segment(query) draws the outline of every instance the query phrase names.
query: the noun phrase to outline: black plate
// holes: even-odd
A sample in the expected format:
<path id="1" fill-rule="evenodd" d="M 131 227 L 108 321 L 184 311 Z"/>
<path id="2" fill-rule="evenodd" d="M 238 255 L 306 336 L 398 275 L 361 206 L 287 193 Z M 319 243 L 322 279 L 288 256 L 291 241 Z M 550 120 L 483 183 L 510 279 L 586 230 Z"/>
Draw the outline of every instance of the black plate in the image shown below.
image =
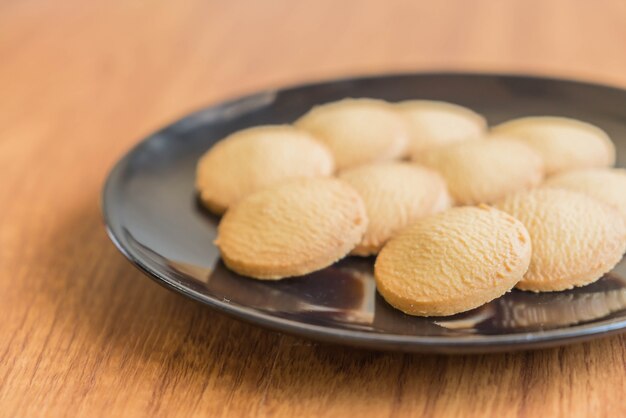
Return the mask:
<path id="1" fill-rule="evenodd" d="M 539 294 L 514 291 L 476 310 L 446 318 L 420 318 L 407 316 L 387 305 L 376 292 L 372 275 L 373 259 L 348 258 L 324 270 L 305 277 L 275 282 L 262 282 L 238 276 L 225 268 L 213 243 L 219 219 L 204 212 L 197 203 L 194 191 L 194 172 L 197 159 L 219 139 L 234 131 L 255 125 L 291 122 L 314 105 L 347 97 L 372 97 L 395 101 L 418 98 L 444 100 L 467 106 L 485 115 L 490 124 L 525 115 L 559 115 L 577 118 L 596 124 L 608 132 L 617 145 L 619 166 L 626 161 L 626 91 L 582 82 L 523 76 L 467 74 L 409 74 L 349 79 L 263 92 L 213 106 L 195 113 L 146 138 L 117 164 L 110 174 L 103 193 L 103 211 L 109 235 L 115 244 L 130 261 L 162 285 L 240 319 L 278 330 L 310 338 L 363 347 L 411 351 L 450 352 L 488 352 L 557 345 L 616 332 L 626 327 L 626 263 L 622 261 L 613 271 L 595 284 L 570 291 Z"/>

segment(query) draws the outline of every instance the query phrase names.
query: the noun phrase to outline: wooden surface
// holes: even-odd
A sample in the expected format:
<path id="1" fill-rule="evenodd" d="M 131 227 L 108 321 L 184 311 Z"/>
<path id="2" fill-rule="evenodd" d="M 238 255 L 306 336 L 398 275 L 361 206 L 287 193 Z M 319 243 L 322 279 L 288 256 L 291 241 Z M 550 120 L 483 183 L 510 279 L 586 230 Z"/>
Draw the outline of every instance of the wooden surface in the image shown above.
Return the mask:
<path id="1" fill-rule="evenodd" d="M 622 0 L 606 1 L 567 0 L 559 1 L 332 1 L 101 1 L 3 0 L 0 9 L 0 416 L 271 416 L 515 416 L 617 417 L 626 415 L 626 337 L 619 336 L 564 348 L 513 354 L 449 357 L 368 352 L 319 344 L 258 329 L 223 316 L 161 288 L 143 276 L 118 253 L 105 235 L 99 212 L 99 192 L 108 169 L 123 153 L 144 135 L 199 106 L 260 88 L 343 75 L 406 70 L 458 69 L 525 72 L 574 77 L 626 86 L 626 4 Z"/>

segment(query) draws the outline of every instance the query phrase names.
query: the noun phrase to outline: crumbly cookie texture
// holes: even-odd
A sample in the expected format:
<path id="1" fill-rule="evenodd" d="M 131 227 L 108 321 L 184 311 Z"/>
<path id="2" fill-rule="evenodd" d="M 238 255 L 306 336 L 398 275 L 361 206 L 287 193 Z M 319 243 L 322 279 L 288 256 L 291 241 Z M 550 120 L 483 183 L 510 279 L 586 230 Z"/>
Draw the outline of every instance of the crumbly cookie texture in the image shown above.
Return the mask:
<path id="1" fill-rule="evenodd" d="M 531 255 L 531 242 L 528 232 L 522 223 L 506 213 L 484 205 L 478 207 L 460 207 L 424 218 L 401 232 L 384 246 L 375 263 L 375 277 L 378 290 L 388 303 L 407 314 L 422 316 L 438 316 L 451 315 L 478 307 L 506 293 L 521 279 L 528 268 Z"/>
<path id="2" fill-rule="evenodd" d="M 508 197 L 495 206 L 510 214 L 521 221 L 529 231 L 533 247 L 531 264 L 523 279 L 517 284 L 518 288 L 537 292 L 563 290 L 592 283 L 600 278 L 620 261 L 626 248 L 626 227 L 619 213 L 608 205 L 582 193 L 550 187 L 544 187 L 530 191 L 518 193 Z"/>
<path id="3" fill-rule="evenodd" d="M 591 124 L 574 119 L 560 117 L 542 116 L 540 117 L 526 117 L 508 121 L 492 128 L 492 132 L 499 137 L 507 137 L 522 141 L 530 146 L 542 156 L 547 176 L 569 170 L 612 166 L 615 162 L 615 148 L 608 135 L 601 129 Z"/>
<path id="4" fill-rule="evenodd" d="M 501 139 L 502 140 L 486 140 L 465 142 L 442 147 L 423 154 L 415 158 L 417 162 L 441 173 L 448 185 L 449 191 L 457 205 L 472 205 L 480 203 L 493 203 L 510 193 L 531 188 L 539 185 L 543 179 L 543 164 L 540 155 L 524 144 L 518 141 Z"/>
<path id="5" fill-rule="evenodd" d="M 549 178 L 544 184 L 550 187 L 558 187 L 581 192 L 600 200 L 608 204 L 620 212 L 626 221 L 626 170 L 622 169 L 598 168 L 600 169 L 589 169 L 570 171 Z"/>
<path id="6" fill-rule="evenodd" d="M 405 154 L 408 141 L 408 131 L 403 119 L 395 112 L 390 104 L 382 100 L 368 99 L 345 99 L 315 107 L 297 120 L 295 126 L 311 133 L 330 149 L 334 157 L 338 170 L 344 169 L 371 162 L 388 160 L 401 157 Z"/>
<path id="7" fill-rule="evenodd" d="M 408 100 L 396 104 L 395 108 L 407 123 L 409 131 L 409 154 L 414 158 L 429 150 L 442 146 L 469 140 L 479 139 L 485 135 L 487 128 L 487 124 L 484 117 L 468 108 L 454 104 L 440 101 L 420 100 Z"/>
<path id="8" fill-rule="evenodd" d="M 362 240 L 351 252 L 355 255 L 366 256 L 378 253 L 383 244 L 402 228 L 425 216 L 447 209 L 450 205 L 450 200 L 445 183 L 442 177 L 435 172 L 412 163 L 400 162 L 386 162 L 360 166 L 340 173 L 340 178 L 352 186 L 361 196 L 364 200 L 369 221 L 368 227 Z"/>
<path id="9" fill-rule="evenodd" d="M 235 205 L 226 213 L 218 227 L 218 236 L 216 242 L 225 263 L 230 269 L 240 274 L 254 278 L 273 280 L 294 276 L 300 276 L 326 267 L 345 256 L 360 242 L 367 227 L 367 217 L 364 202 L 360 196 L 351 186 L 340 180 L 332 178 L 305 178 L 291 181 L 275 187 L 263 190 L 248 196 Z"/>
<path id="10" fill-rule="evenodd" d="M 212 212 L 220 214 L 226 211 L 230 206 L 251 193 L 293 178 L 331 175 L 334 170 L 334 162 L 330 151 L 306 132 L 287 125 L 271 125 L 251 128 L 236 132 L 215 144 L 200 160 L 197 165 L 196 186 L 202 203 Z"/>

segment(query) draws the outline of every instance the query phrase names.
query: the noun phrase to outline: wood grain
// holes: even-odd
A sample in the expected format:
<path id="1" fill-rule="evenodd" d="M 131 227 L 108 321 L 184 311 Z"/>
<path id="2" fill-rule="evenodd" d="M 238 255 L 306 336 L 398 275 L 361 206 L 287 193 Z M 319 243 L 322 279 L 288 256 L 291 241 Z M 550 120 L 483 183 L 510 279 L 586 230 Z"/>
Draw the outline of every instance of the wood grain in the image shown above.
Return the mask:
<path id="1" fill-rule="evenodd" d="M 370 352 L 319 344 L 258 329 L 223 316 L 158 287 L 127 263 L 106 237 L 99 213 L 99 192 L 106 174 L 115 161 L 143 135 L 202 105 L 261 88 L 342 75 L 414 70 L 451 69 L 525 72 L 574 77 L 626 86 L 626 4 L 621 1 L 464 1 L 246 1 L 80 1 L 25 0 L 0 2 L 0 347 L 0 417 L 45 416 L 393 416 L 614 417 L 626 415 L 626 338 L 621 336 L 550 350 L 501 355 L 448 357 Z"/>

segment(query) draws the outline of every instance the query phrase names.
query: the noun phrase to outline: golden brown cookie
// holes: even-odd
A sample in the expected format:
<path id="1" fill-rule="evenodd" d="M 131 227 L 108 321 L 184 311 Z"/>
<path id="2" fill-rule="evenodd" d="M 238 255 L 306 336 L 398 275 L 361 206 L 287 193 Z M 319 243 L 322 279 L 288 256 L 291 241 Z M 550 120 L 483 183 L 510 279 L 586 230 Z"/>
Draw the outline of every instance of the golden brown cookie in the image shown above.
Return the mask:
<path id="1" fill-rule="evenodd" d="M 526 117 L 508 121 L 492 128 L 492 133 L 497 134 L 497 137 L 508 137 L 522 141 L 542 155 L 547 176 L 569 170 L 587 168 L 612 166 L 615 162 L 615 148 L 607 134 L 601 129 L 591 124 L 570 118 L 544 116 L 542 117 Z"/>
<path id="2" fill-rule="evenodd" d="M 236 204 L 226 213 L 218 227 L 216 244 L 227 267 L 240 274 L 260 279 L 278 279 L 306 274 L 326 267 L 348 254 L 361 240 L 367 226 L 367 217 L 363 201 L 357 192 L 347 184 L 337 179 L 320 177 L 298 179 L 251 194 Z"/>
<path id="3" fill-rule="evenodd" d="M 556 175 L 548 179 L 545 184 L 547 186 L 558 187 L 581 192 L 598 199 L 610 205 L 620 212 L 626 221 L 626 170 L 622 169 L 600 169 L 590 169 L 571 171 Z"/>
<path id="4" fill-rule="evenodd" d="M 446 181 L 451 195 L 457 205 L 470 205 L 480 203 L 491 203 L 500 199 L 512 192 L 531 188 L 540 184 L 543 178 L 543 169 L 541 157 L 529 147 L 519 141 L 503 140 L 486 140 L 465 142 L 437 148 L 421 155 L 416 158 L 417 162 L 442 174 Z"/>
<path id="5" fill-rule="evenodd" d="M 531 191 L 518 193 L 508 197 L 495 206 L 510 214 L 521 221 L 529 231 L 533 247 L 531 263 L 527 273 L 517 285 L 519 289 L 535 291 L 553 291 L 570 289 L 576 286 L 584 286 L 599 279 L 619 262 L 626 248 L 626 227 L 618 212 L 600 201 L 584 194 L 563 189 L 542 187 Z"/>
<path id="6" fill-rule="evenodd" d="M 400 232 L 383 247 L 375 263 L 375 277 L 378 291 L 391 305 L 410 315 L 427 316 L 451 315 L 478 307 L 506 293 L 522 278 L 528 267 L 531 255 L 531 245 L 528 233 L 522 224 L 508 214 L 482 204 L 480 207 L 466 207 L 456 208 L 424 218 Z"/>
<path id="7" fill-rule="evenodd" d="M 200 160 L 197 167 L 196 186 L 203 204 L 214 213 L 221 214 L 230 206 L 248 194 L 292 178 L 331 175 L 334 169 L 334 164 L 331 153 L 308 133 L 286 125 L 279 126 L 273 125 L 250 128 L 236 132 L 215 144 Z"/>
<path id="8" fill-rule="evenodd" d="M 378 253 L 383 244 L 394 234 L 399 230 L 420 218 L 448 208 L 450 204 L 446 186 L 441 176 L 432 171 L 414 164 L 402 162 L 386 162 L 360 166 L 341 173 L 339 177 L 353 187 L 361 196 L 364 200 L 369 221 L 367 230 L 361 242 L 351 252 L 355 255 L 366 256 Z"/>
<path id="9" fill-rule="evenodd" d="M 310 132 L 330 149 L 334 157 L 337 168 L 339 170 L 371 162 L 388 160 L 401 157 L 405 153 L 408 140 L 408 134 L 406 126 L 402 118 L 395 112 L 390 104 L 381 100 L 367 99 L 345 99 L 340 101 L 329 103 L 315 107 L 296 121 L 295 126 Z"/>
<path id="10" fill-rule="evenodd" d="M 485 135 L 487 127 L 486 119 L 477 113 L 465 107 L 450 103 L 440 101 L 420 100 L 410 100 L 395 104 L 396 109 L 406 120 L 409 130 L 409 154 L 414 157 L 420 155 L 425 151 L 441 146 L 464 141 L 478 139 Z"/>

